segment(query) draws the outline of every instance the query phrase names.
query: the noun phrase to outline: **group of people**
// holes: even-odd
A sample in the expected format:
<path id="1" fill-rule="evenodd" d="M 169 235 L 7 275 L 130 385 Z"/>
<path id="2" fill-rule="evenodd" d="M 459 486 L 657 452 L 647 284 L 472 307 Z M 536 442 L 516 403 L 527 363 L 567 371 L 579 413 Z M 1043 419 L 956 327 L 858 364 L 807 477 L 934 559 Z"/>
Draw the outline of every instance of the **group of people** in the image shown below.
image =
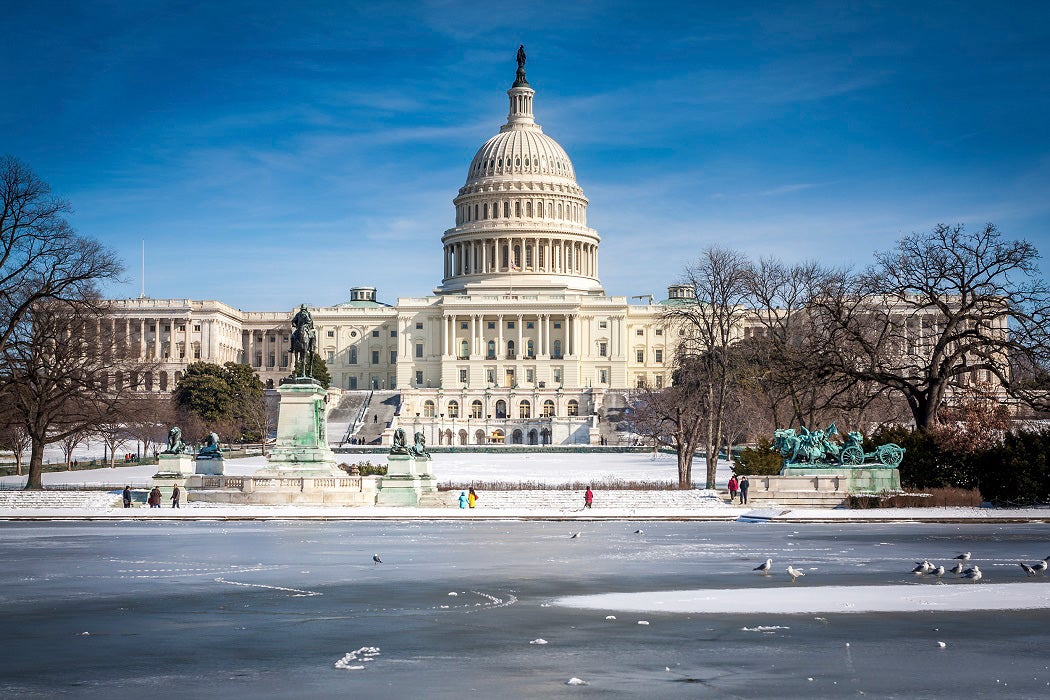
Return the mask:
<path id="1" fill-rule="evenodd" d="M 147 499 L 147 503 L 150 508 L 161 508 L 162 498 L 162 494 L 159 486 L 154 486 L 149 493 Z M 173 508 L 180 508 L 181 492 L 179 487 L 176 483 L 173 487 L 170 499 Z M 132 496 L 130 486 L 126 485 L 123 491 L 123 508 L 129 508 L 132 506 Z"/>
<path id="2" fill-rule="evenodd" d="M 748 500 L 749 481 L 746 475 L 742 475 L 739 480 L 734 474 L 728 482 L 728 488 L 730 496 L 730 503 L 735 502 L 738 494 L 740 499 L 740 504 L 746 504 Z"/>
<path id="3" fill-rule="evenodd" d="M 472 509 L 476 507 L 478 497 L 473 487 L 472 487 L 467 491 L 461 491 L 459 498 L 459 507 L 462 509 L 470 508 Z"/>

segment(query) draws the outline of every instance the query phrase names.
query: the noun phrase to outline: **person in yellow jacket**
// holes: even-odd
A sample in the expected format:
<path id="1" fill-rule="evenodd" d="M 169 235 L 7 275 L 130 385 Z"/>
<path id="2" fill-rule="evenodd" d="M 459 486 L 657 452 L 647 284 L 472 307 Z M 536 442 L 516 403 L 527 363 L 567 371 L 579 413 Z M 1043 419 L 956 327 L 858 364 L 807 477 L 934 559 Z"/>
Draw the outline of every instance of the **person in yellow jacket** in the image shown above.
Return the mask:
<path id="1" fill-rule="evenodd" d="M 469 488 L 468 501 L 469 508 L 475 508 L 478 497 L 473 488 Z"/>

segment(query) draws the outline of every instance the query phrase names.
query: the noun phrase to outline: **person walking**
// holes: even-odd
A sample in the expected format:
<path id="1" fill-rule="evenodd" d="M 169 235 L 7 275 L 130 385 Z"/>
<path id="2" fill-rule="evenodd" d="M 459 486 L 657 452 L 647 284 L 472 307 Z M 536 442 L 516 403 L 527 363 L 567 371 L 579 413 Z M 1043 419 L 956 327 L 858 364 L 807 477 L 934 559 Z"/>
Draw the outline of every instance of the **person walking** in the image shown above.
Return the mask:
<path id="1" fill-rule="evenodd" d="M 475 508 L 478 497 L 473 487 L 470 487 L 468 495 L 468 505 L 471 509 Z"/>
<path id="2" fill-rule="evenodd" d="M 748 501 L 748 496 L 749 482 L 746 475 L 741 477 L 739 481 L 740 501 L 741 504 L 746 504 Z"/>
<path id="3" fill-rule="evenodd" d="M 130 508 L 132 500 L 130 486 L 126 485 L 123 491 L 122 497 L 123 503 L 123 508 Z"/>
<path id="4" fill-rule="evenodd" d="M 465 491 L 461 491 L 459 498 L 459 508 L 464 509 L 468 508 L 468 497 Z"/>
<path id="5" fill-rule="evenodd" d="M 180 508 L 180 500 L 181 492 L 178 485 L 174 484 L 171 498 L 172 504 L 172 508 Z"/>
<path id="6" fill-rule="evenodd" d="M 593 501 L 594 495 L 589 485 L 584 496 L 585 500 L 584 507 L 589 509 L 592 508 Z"/>
<path id="7" fill-rule="evenodd" d="M 148 498 L 148 503 L 150 508 L 160 508 L 161 504 L 161 500 L 162 496 L 159 487 L 155 486 L 150 492 Z"/>
<path id="8" fill-rule="evenodd" d="M 737 479 L 735 475 L 732 475 L 728 483 L 728 489 L 730 496 L 730 503 L 732 504 L 735 500 L 738 489 L 738 483 Z"/>

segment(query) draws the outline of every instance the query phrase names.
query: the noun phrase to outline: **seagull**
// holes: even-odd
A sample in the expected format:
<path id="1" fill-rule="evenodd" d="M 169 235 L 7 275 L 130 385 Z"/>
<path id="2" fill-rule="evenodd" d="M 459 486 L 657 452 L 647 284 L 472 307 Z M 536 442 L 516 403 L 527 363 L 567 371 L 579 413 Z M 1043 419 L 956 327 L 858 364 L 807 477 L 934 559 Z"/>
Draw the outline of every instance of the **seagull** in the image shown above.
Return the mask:
<path id="1" fill-rule="evenodd" d="M 373 554 L 372 560 L 373 558 L 374 565 L 376 565 L 380 563 L 383 563 L 381 559 L 378 554 Z"/>
<path id="2" fill-rule="evenodd" d="M 1048 566 L 1048 561 L 1050 561 L 1050 557 L 1048 557 L 1043 560 L 1041 560 L 1032 565 L 1032 567 L 1035 571 L 1039 573 L 1043 573 L 1047 570 Z"/>
<path id="3" fill-rule="evenodd" d="M 575 539 L 580 537 L 582 533 L 580 532 L 576 532 L 570 535 L 570 539 Z"/>
<path id="4" fill-rule="evenodd" d="M 922 562 L 916 562 L 917 565 L 912 571 L 913 574 L 925 575 L 927 573 L 933 570 L 934 566 L 927 561 L 929 560 L 925 560 Z"/>
<path id="5" fill-rule="evenodd" d="M 794 569 L 793 566 L 789 565 L 786 570 L 789 575 L 794 583 L 797 578 L 807 575 L 803 571 Z"/>
<path id="6" fill-rule="evenodd" d="M 767 559 L 764 563 L 754 568 L 753 571 L 761 571 L 764 575 L 768 575 L 772 567 L 772 559 Z"/>
<path id="7" fill-rule="evenodd" d="M 982 574 L 978 566 L 974 566 L 972 569 L 968 569 L 963 575 L 964 579 L 965 578 L 971 579 L 975 583 L 982 578 Z"/>
<path id="8" fill-rule="evenodd" d="M 945 569 L 943 565 L 938 565 L 934 570 L 933 568 L 933 572 L 937 577 L 941 577 L 945 573 Z"/>
<path id="9" fill-rule="evenodd" d="M 643 530 L 639 529 L 634 531 L 634 534 L 643 534 Z"/>
<path id="10" fill-rule="evenodd" d="M 957 560 L 961 560 L 965 564 L 971 557 L 971 552 L 965 552 L 953 557 Z"/>
<path id="11" fill-rule="evenodd" d="M 963 572 L 963 562 L 959 561 L 948 571 L 954 574 L 957 576 Z"/>
<path id="12" fill-rule="evenodd" d="M 1034 568 L 1023 562 L 1019 562 L 1019 565 L 1028 577 L 1036 575 L 1036 572 Z"/>

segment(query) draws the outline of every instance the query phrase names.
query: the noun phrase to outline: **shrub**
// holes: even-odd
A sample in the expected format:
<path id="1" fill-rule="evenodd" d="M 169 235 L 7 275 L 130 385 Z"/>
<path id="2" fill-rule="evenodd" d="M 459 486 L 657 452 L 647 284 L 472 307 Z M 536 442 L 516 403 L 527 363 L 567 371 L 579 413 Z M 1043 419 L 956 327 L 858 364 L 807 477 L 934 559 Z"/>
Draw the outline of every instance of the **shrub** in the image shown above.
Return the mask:
<path id="1" fill-rule="evenodd" d="M 945 488 L 935 488 L 923 493 L 888 493 L 868 495 L 850 495 L 849 500 L 849 507 L 855 509 L 898 508 L 915 508 L 961 506 L 979 507 L 982 501 L 981 493 L 975 489 Z"/>
<path id="2" fill-rule="evenodd" d="M 369 461 L 356 463 L 352 465 L 344 463 L 338 464 L 339 468 L 351 474 L 355 467 L 360 476 L 385 476 L 387 473 L 387 466 L 383 465 L 374 465 Z"/>
<path id="3" fill-rule="evenodd" d="M 759 476 L 780 474 L 783 462 L 783 458 L 771 441 L 765 438 L 761 438 L 757 447 L 748 447 L 742 450 L 734 459 L 733 471 L 736 476 L 744 474 Z"/>

